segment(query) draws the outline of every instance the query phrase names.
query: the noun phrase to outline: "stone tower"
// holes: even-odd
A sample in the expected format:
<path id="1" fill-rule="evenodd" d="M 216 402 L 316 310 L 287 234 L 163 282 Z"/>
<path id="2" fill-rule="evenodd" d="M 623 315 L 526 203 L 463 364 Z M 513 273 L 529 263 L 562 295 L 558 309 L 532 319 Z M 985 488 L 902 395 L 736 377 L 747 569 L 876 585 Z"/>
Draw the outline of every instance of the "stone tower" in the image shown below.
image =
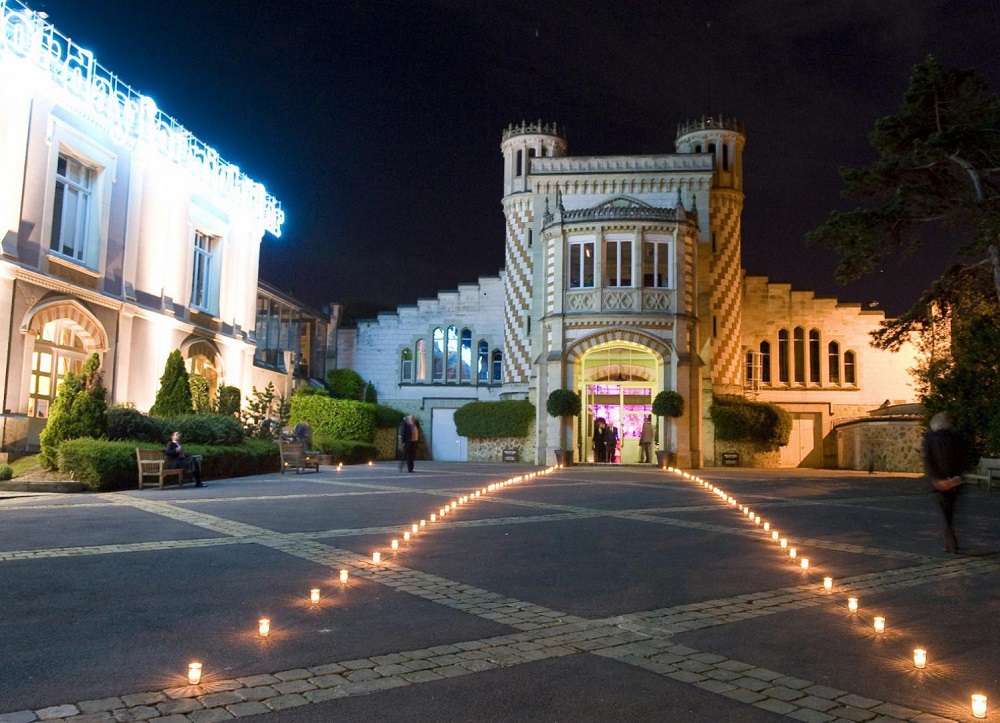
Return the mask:
<path id="1" fill-rule="evenodd" d="M 504 180 L 503 211 L 505 219 L 504 337 L 503 364 L 503 395 L 522 396 L 527 393 L 531 358 L 530 337 L 530 312 L 533 268 L 532 253 L 536 231 L 534 221 L 533 196 L 530 178 L 530 162 L 532 158 L 565 156 L 568 151 L 563 131 L 554 124 L 543 124 L 540 120 L 536 123 L 511 124 L 503 133 L 501 147 L 504 160 Z"/>
<path id="2" fill-rule="evenodd" d="M 710 363 L 712 388 L 715 393 L 742 393 L 741 356 L 741 216 L 744 200 L 742 184 L 742 158 L 745 141 L 743 125 L 734 119 L 725 119 L 720 115 L 689 122 L 678 127 L 676 147 L 678 153 L 712 153 L 714 169 L 711 188 L 697 194 L 696 201 L 699 206 L 708 205 L 708 213 L 701 215 L 702 242 L 708 247 L 707 277 L 709 308 L 698 313 L 702 316 L 703 339 L 711 339 Z"/>

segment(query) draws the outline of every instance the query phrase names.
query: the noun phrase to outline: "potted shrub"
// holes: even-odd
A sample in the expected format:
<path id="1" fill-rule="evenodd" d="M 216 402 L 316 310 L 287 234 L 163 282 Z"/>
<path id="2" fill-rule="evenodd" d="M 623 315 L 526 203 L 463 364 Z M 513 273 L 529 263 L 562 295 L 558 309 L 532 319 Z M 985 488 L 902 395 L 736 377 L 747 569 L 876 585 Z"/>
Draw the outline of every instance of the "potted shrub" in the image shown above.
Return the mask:
<path id="1" fill-rule="evenodd" d="M 678 392 L 671 390 L 666 390 L 658 393 L 652 402 L 652 413 L 657 417 L 680 418 L 684 412 L 684 399 Z M 674 467 L 677 463 L 677 457 L 676 449 L 656 450 L 658 466 L 663 467 L 669 465 Z M 672 434 L 667 436 L 672 439 Z"/>
<path id="2" fill-rule="evenodd" d="M 569 425 L 565 423 L 565 419 L 574 417 L 580 414 L 582 407 L 582 400 L 576 392 L 568 389 L 556 389 L 550 393 L 546 403 L 546 410 L 550 416 L 564 420 L 560 427 L 560 448 L 555 450 L 557 463 L 564 466 L 571 466 L 573 461 L 573 452 L 571 446 L 564 444 L 564 436 Z"/>

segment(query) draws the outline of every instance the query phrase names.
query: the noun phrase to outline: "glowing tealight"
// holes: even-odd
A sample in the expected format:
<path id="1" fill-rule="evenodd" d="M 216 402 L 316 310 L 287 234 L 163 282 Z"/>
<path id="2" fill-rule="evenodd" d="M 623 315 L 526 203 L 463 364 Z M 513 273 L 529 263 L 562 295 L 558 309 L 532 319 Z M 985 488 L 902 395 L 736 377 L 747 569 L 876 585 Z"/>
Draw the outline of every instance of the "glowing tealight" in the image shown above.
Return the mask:
<path id="1" fill-rule="evenodd" d="M 824 589 L 828 591 L 832 590 L 833 581 L 832 577 L 823 577 L 823 583 Z"/>
<path id="2" fill-rule="evenodd" d="M 411 535 L 410 531 L 406 531 L 403 533 L 403 537 L 404 541 L 409 541 L 411 536 Z"/>
<path id="3" fill-rule="evenodd" d="M 202 663 L 198 662 L 192 662 L 188 664 L 188 671 L 187 675 L 188 681 L 191 685 L 196 685 L 200 683 L 202 672 Z"/>
<path id="4" fill-rule="evenodd" d="M 377 551 L 372 553 L 372 559 L 374 564 L 380 564 L 381 560 L 381 553 Z"/>
<path id="5" fill-rule="evenodd" d="M 451 504 L 451 508 L 453 509 L 457 508 L 457 501 L 452 501 Z"/>
<path id="6" fill-rule="evenodd" d="M 883 633 L 885 630 L 885 618 L 880 616 L 874 617 L 874 622 L 873 626 L 876 633 Z"/>
<path id="7" fill-rule="evenodd" d="M 759 515 L 758 515 L 754 517 L 754 521 L 756 525 L 760 525 L 761 523 L 761 519 Z"/>
<path id="8" fill-rule="evenodd" d="M 858 598 L 854 597 L 850 597 L 848 600 L 848 608 L 850 612 L 857 612 L 859 607 L 858 602 Z"/>
<path id="9" fill-rule="evenodd" d="M 971 705 L 973 716 L 981 719 L 986 717 L 987 713 L 987 696 L 982 694 L 973 694 L 971 697 Z"/>
<path id="10" fill-rule="evenodd" d="M 270 629 L 270 620 L 267 618 L 261 618 L 258 622 L 258 632 L 261 637 L 268 637 Z"/>
<path id="11" fill-rule="evenodd" d="M 419 530 L 419 526 L 417 523 L 413 523 L 411 527 L 411 532 L 416 534 Z"/>
<path id="12" fill-rule="evenodd" d="M 913 650 L 913 656 L 914 666 L 918 669 L 923 669 L 926 667 L 927 659 L 927 651 L 924 649 L 918 648 Z"/>
<path id="13" fill-rule="evenodd" d="M 339 572 L 339 579 L 341 583 L 347 583 L 349 578 L 349 572 L 345 569 L 341 569 Z"/>
<path id="14" fill-rule="evenodd" d="M 789 556 L 791 559 L 795 559 L 797 555 L 797 549 L 793 547 L 794 548 L 789 548 L 788 552 Z"/>
<path id="15" fill-rule="evenodd" d="M 399 549 L 399 543 L 397 539 L 392 539 L 390 543 L 390 545 L 391 549 L 395 551 Z"/>
<path id="16" fill-rule="evenodd" d="M 763 525 L 763 530 L 766 532 L 770 530 L 770 523 L 768 522 L 764 522 Z"/>
<path id="17" fill-rule="evenodd" d="M 310 589 L 310 601 L 313 603 L 318 603 L 320 599 L 320 589 L 316 588 Z"/>
<path id="18" fill-rule="evenodd" d="M 780 544 L 781 549 L 786 549 L 788 545 L 787 540 L 788 539 L 782 538 L 781 537 L 779 545 Z"/>
<path id="19" fill-rule="evenodd" d="M 368 464 L 369 467 L 373 466 L 373 461 L 369 461 Z"/>
<path id="20" fill-rule="evenodd" d="M 429 518 L 431 522 L 435 522 L 437 519 L 437 515 L 433 513 L 432 513 Z M 423 520 L 422 523 L 423 525 Z"/>
<path id="21" fill-rule="evenodd" d="M 809 566 L 809 559 L 807 558 L 801 558 L 800 565 L 803 570 L 808 570 Z"/>
<path id="22" fill-rule="evenodd" d="M 772 532 L 771 536 L 772 540 L 776 541 L 779 539 L 779 535 L 778 531 L 772 531 Z"/>
<path id="23" fill-rule="evenodd" d="M 421 519 L 419 523 L 420 527 L 422 528 L 426 526 L 426 520 L 422 519 Z"/>

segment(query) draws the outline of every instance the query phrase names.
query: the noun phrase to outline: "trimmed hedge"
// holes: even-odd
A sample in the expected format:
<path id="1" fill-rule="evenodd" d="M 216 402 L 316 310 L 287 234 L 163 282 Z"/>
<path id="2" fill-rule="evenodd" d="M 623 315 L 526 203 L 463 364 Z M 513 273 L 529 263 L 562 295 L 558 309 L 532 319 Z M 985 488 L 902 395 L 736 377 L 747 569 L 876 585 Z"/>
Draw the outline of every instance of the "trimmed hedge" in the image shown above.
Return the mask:
<path id="1" fill-rule="evenodd" d="M 464 437 L 478 439 L 517 437 L 525 437 L 536 414 L 535 406 L 528 400 L 504 400 L 506 401 L 472 402 L 456 410 L 454 416 L 457 434 Z"/>
<path id="2" fill-rule="evenodd" d="M 338 439 L 322 434 L 313 436 L 313 446 L 323 454 L 331 455 L 333 464 L 341 463 L 348 464 L 363 464 L 377 459 L 378 455 L 377 447 L 373 444 L 362 442 Z"/>
<path id="3" fill-rule="evenodd" d="M 375 425 L 377 429 L 396 429 L 403 419 L 404 413 L 391 407 L 384 405 L 377 405 L 375 409 Z"/>
<path id="4" fill-rule="evenodd" d="M 751 401 L 739 396 L 731 395 L 716 395 L 709 411 L 714 425 L 716 438 L 723 441 L 746 442 L 763 445 L 775 449 L 788 443 L 792 425 L 791 416 L 783 409 L 771 403 Z"/>
<path id="5" fill-rule="evenodd" d="M 320 434 L 333 439 L 358 441 L 371 444 L 374 440 L 376 405 L 360 402 L 315 395 L 292 395 L 290 422 L 295 423 L 304 419 L 308 419 L 315 435 Z"/>
<path id="6" fill-rule="evenodd" d="M 573 390 L 560 388 L 553 390 L 549 395 L 546 402 L 546 411 L 550 416 L 561 418 L 579 416 L 582 409 L 582 401 L 580 396 Z"/>
<path id="7" fill-rule="evenodd" d="M 135 447 L 162 449 L 162 447 L 131 441 L 114 441 L 79 438 L 64 442 L 58 447 L 58 470 L 72 475 L 74 479 L 87 485 L 94 491 L 110 491 L 137 488 L 138 472 Z M 187 453 L 203 455 L 202 474 L 204 479 L 244 476 L 278 471 L 280 465 L 278 447 L 274 442 L 251 440 L 237 446 L 218 446 L 184 445 Z"/>
<path id="8" fill-rule="evenodd" d="M 172 431 L 168 423 L 164 420 L 147 415 L 130 406 L 113 406 L 108 413 L 108 426 L 107 435 L 110 440 L 124 440 L 161 443 L 165 445 Z"/>
<path id="9" fill-rule="evenodd" d="M 164 421 L 169 428 L 168 436 L 174 431 L 180 431 L 182 435 L 182 441 L 186 446 L 190 444 L 199 444 L 221 446 L 241 445 L 244 440 L 244 431 L 241 422 L 234 417 L 225 415 L 213 414 L 191 414 L 174 417 Z"/>

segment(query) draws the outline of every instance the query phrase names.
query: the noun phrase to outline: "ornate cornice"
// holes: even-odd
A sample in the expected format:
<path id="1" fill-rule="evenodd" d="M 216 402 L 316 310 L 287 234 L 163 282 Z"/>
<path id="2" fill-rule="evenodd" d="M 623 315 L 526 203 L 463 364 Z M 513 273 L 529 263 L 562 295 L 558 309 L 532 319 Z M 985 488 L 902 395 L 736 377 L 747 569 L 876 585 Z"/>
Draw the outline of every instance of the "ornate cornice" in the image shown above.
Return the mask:
<path id="1" fill-rule="evenodd" d="M 531 176 L 576 173 L 581 174 L 649 172 L 654 173 L 684 171 L 704 171 L 711 172 L 713 168 L 713 158 L 704 155 L 694 154 L 672 154 L 668 155 L 632 156 L 582 157 L 567 156 L 561 157 L 537 157 L 532 159 Z"/>

